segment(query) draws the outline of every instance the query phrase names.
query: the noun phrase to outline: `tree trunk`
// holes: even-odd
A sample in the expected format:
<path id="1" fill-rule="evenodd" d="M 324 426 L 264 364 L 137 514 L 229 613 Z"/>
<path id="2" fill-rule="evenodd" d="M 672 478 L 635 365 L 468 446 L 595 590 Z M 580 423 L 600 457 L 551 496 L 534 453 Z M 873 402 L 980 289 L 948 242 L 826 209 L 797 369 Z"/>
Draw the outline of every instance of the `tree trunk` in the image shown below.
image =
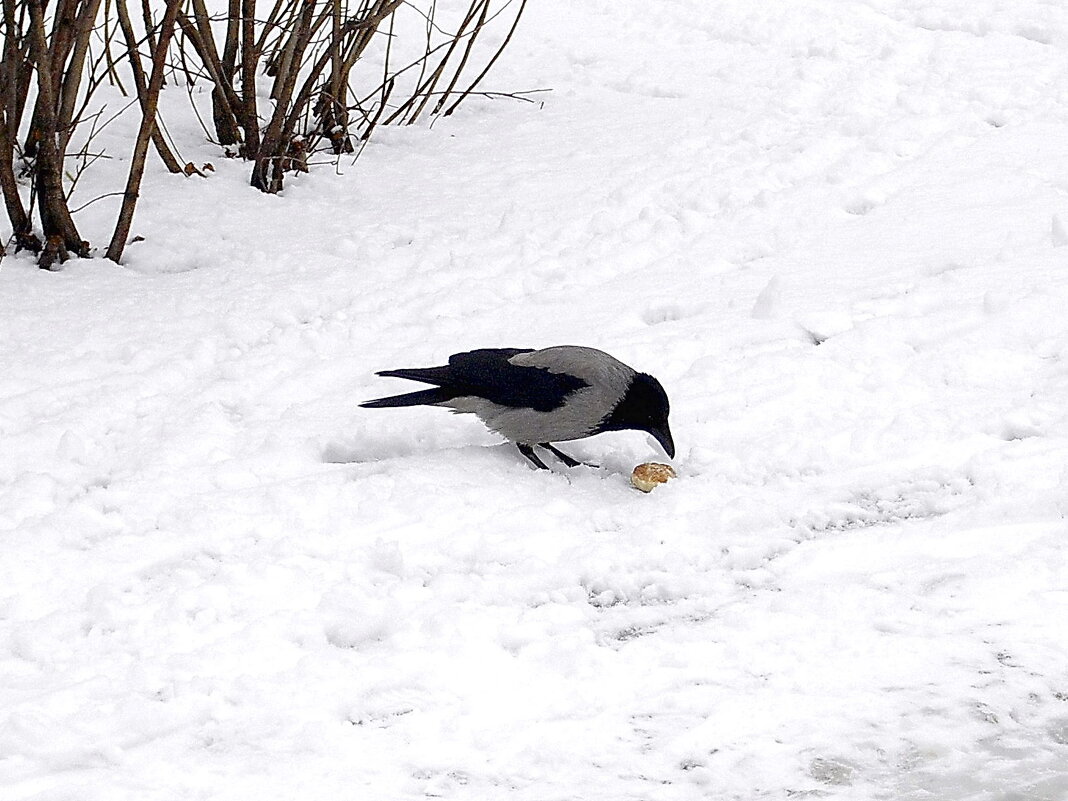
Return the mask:
<path id="1" fill-rule="evenodd" d="M 279 75 L 275 82 L 277 91 L 275 111 L 265 132 L 256 156 L 250 184 L 266 193 L 276 193 L 282 190 L 285 168 L 285 162 L 290 146 L 286 122 L 287 114 L 298 77 L 300 64 L 311 37 L 315 0 L 301 0 L 303 7 L 296 26 L 290 36 L 286 49 L 290 56 L 288 69 Z"/>
<path id="2" fill-rule="evenodd" d="M 241 123 L 245 136 L 246 152 L 251 155 L 259 150 L 260 138 L 256 90 L 256 70 L 259 58 L 255 45 L 255 0 L 242 0 L 241 55 L 242 85 Z"/>
<path id="3" fill-rule="evenodd" d="M 8 133 L 6 124 L 0 123 L 0 184 L 8 217 L 16 242 L 16 250 L 28 249 L 36 253 L 41 250 L 41 241 L 32 233 L 32 223 L 22 201 L 13 168 L 13 143 Z"/>
<path id="4" fill-rule="evenodd" d="M 213 35 L 210 16 L 203 0 L 193 0 L 193 21 L 184 12 L 178 17 L 183 32 L 197 51 L 215 86 L 212 95 L 213 119 L 219 143 L 224 146 L 242 143 L 239 125 L 240 101 L 233 88 L 233 72 L 228 73 L 217 49 Z M 248 156 L 247 149 L 242 145 L 243 155 Z"/>
<path id="5" fill-rule="evenodd" d="M 63 153 L 59 148 L 56 126 L 55 85 L 52 73 L 52 61 L 45 38 L 44 15 L 44 0 L 28 0 L 31 18 L 31 48 L 38 78 L 38 97 L 33 120 L 38 126 L 33 138 L 37 146 L 37 157 L 34 171 L 39 212 L 45 241 L 59 240 L 63 247 L 56 248 L 62 261 L 68 250 L 84 258 L 89 256 L 89 243 L 81 239 L 68 208 L 63 185 Z"/>
<path id="6" fill-rule="evenodd" d="M 156 114 L 159 95 L 163 83 L 166 54 L 172 37 L 181 0 L 168 0 L 152 60 L 152 71 L 142 109 L 142 119 L 131 161 L 131 166 L 117 223 L 106 254 L 107 258 L 119 264 L 128 237 L 143 175 L 149 141 L 156 124 Z"/>
<path id="7" fill-rule="evenodd" d="M 125 0 L 116 0 L 116 8 L 120 24 L 127 46 L 137 96 L 143 104 L 148 93 L 148 83 L 145 76 L 137 46 L 136 38 L 129 15 Z M 183 172 L 181 165 L 165 140 L 158 124 L 154 121 L 151 137 L 154 145 L 169 172 L 176 174 Z M 142 114 L 147 112 L 142 105 Z"/>
<path id="8" fill-rule="evenodd" d="M 65 153 L 73 129 L 75 107 L 84 71 L 85 61 L 95 21 L 97 17 L 101 0 L 89 0 L 82 7 L 73 24 L 70 61 L 61 67 L 62 82 L 57 97 L 57 128 L 60 152 Z"/>
<path id="9" fill-rule="evenodd" d="M 8 217 L 16 242 L 16 250 L 29 249 L 39 253 L 42 243 L 32 234 L 32 223 L 21 197 L 13 166 L 15 137 L 18 131 L 25 99 L 20 82 L 21 73 L 30 71 L 25 62 L 21 39 L 22 31 L 15 14 L 15 0 L 3 0 L 3 20 L 5 29 L 2 54 L 0 58 L 0 187 Z"/>

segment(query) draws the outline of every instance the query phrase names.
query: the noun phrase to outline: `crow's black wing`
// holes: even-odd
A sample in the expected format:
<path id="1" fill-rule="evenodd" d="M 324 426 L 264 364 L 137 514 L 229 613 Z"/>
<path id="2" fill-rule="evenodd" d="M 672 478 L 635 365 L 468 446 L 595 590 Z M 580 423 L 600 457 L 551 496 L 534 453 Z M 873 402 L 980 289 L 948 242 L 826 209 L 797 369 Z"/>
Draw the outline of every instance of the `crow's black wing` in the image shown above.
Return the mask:
<path id="1" fill-rule="evenodd" d="M 543 368 L 513 365 L 509 360 L 517 354 L 533 352 L 531 349 L 500 348 L 496 349 L 482 349 L 455 354 L 449 359 L 447 388 L 460 395 L 473 395 L 503 406 L 532 409 L 542 412 L 548 412 L 559 408 L 570 394 L 589 385 L 586 381 L 566 373 L 553 373 Z"/>

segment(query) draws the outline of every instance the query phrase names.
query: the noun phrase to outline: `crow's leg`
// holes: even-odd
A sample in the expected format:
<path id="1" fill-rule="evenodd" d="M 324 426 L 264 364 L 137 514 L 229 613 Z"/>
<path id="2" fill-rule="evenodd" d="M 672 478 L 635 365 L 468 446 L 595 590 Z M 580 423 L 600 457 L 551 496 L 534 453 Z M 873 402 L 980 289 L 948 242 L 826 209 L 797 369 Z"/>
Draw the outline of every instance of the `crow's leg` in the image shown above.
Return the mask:
<path id="1" fill-rule="evenodd" d="M 551 443 L 545 442 L 543 443 L 539 443 L 539 447 L 546 449 L 557 457 L 563 463 L 570 468 L 576 467 L 582 463 L 556 448 Z"/>
<path id="2" fill-rule="evenodd" d="M 589 467 L 598 467 L 596 465 L 579 461 L 562 452 L 550 443 L 539 443 L 539 446 L 547 450 L 553 454 L 562 462 L 567 466 L 571 468 L 581 465 Z"/>
<path id="3" fill-rule="evenodd" d="M 516 443 L 519 451 L 538 469 L 547 470 L 549 469 L 534 451 L 532 446 L 528 444 Z"/>

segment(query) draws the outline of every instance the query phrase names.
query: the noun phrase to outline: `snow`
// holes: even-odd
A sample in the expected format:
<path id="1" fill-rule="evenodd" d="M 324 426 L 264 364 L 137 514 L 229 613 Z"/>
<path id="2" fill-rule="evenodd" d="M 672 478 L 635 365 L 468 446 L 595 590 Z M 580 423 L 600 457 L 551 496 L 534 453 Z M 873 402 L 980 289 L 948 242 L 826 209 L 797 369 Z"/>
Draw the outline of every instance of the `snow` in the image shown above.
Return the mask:
<path id="1" fill-rule="evenodd" d="M 247 165 L 224 160 L 175 106 L 167 120 L 187 159 L 216 166 L 206 179 L 173 178 L 151 164 L 124 267 L 96 258 L 48 274 L 9 254 L 0 276 L 0 798 L 87 801 L 222 799 L 778 799 L 1060 801 L 1068 797 L 1068 414 L 1068 12 L 1042 0 L 797 0 L 533 3 L 486 87 L 547 90 L 535 104 L 477 98 L 431 127 L 380 130 L 357 161 L 319 166 L 272 198 L 247 187 Z M 395 389 L 376 369 L 433 364 L 471 346 L 594 345 L 661 379 L 671 396 L 679 478 L 646 495 L 628 486 L 631 467 L 663 456 L 645 435 L 613 432 L 570 447 L 602 468 L 540 472 L 472 420 L 433 409 L 361 410 L 356 403 Z M 84 236 L 106 243 L 116 206 L 106 199 L 78 214 Z M 126 155 L 117 131 L 115 162 L 86 174 L 76 193 L 85 201 L 121 172 Z"/>

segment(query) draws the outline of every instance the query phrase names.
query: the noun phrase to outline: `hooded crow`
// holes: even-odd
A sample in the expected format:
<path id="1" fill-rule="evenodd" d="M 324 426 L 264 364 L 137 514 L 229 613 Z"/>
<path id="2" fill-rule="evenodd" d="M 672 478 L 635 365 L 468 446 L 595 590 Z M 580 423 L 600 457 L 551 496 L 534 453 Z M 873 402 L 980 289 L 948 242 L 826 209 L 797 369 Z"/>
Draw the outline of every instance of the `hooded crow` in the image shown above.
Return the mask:
<path id="1" fill-rule="evenodd" d="M 546 449 L 571 468 L 581 463 L 552 446 L 553 442 L 576 440 L 607 431 L 636 430 L 652 434 L 670 458 L 676 453 L 668 423 L 669 403 L 666 392 L 654 376 L 640 373 L 600 350 L 577 346 L 558 346 L 538 350 L 511 348 L 480 349 L 451 355 L 446 366 L 378 371 L 378 376 L 403 378 L 434 385 L 433 388 L 360 403 L 365 409 L 426 405 L 446 407 L 458 413 L 474 413 L 487 427 L 515 443 L 521 453 L 539 469 L 548 469 L 533 449 L 535 445 Z"/>

